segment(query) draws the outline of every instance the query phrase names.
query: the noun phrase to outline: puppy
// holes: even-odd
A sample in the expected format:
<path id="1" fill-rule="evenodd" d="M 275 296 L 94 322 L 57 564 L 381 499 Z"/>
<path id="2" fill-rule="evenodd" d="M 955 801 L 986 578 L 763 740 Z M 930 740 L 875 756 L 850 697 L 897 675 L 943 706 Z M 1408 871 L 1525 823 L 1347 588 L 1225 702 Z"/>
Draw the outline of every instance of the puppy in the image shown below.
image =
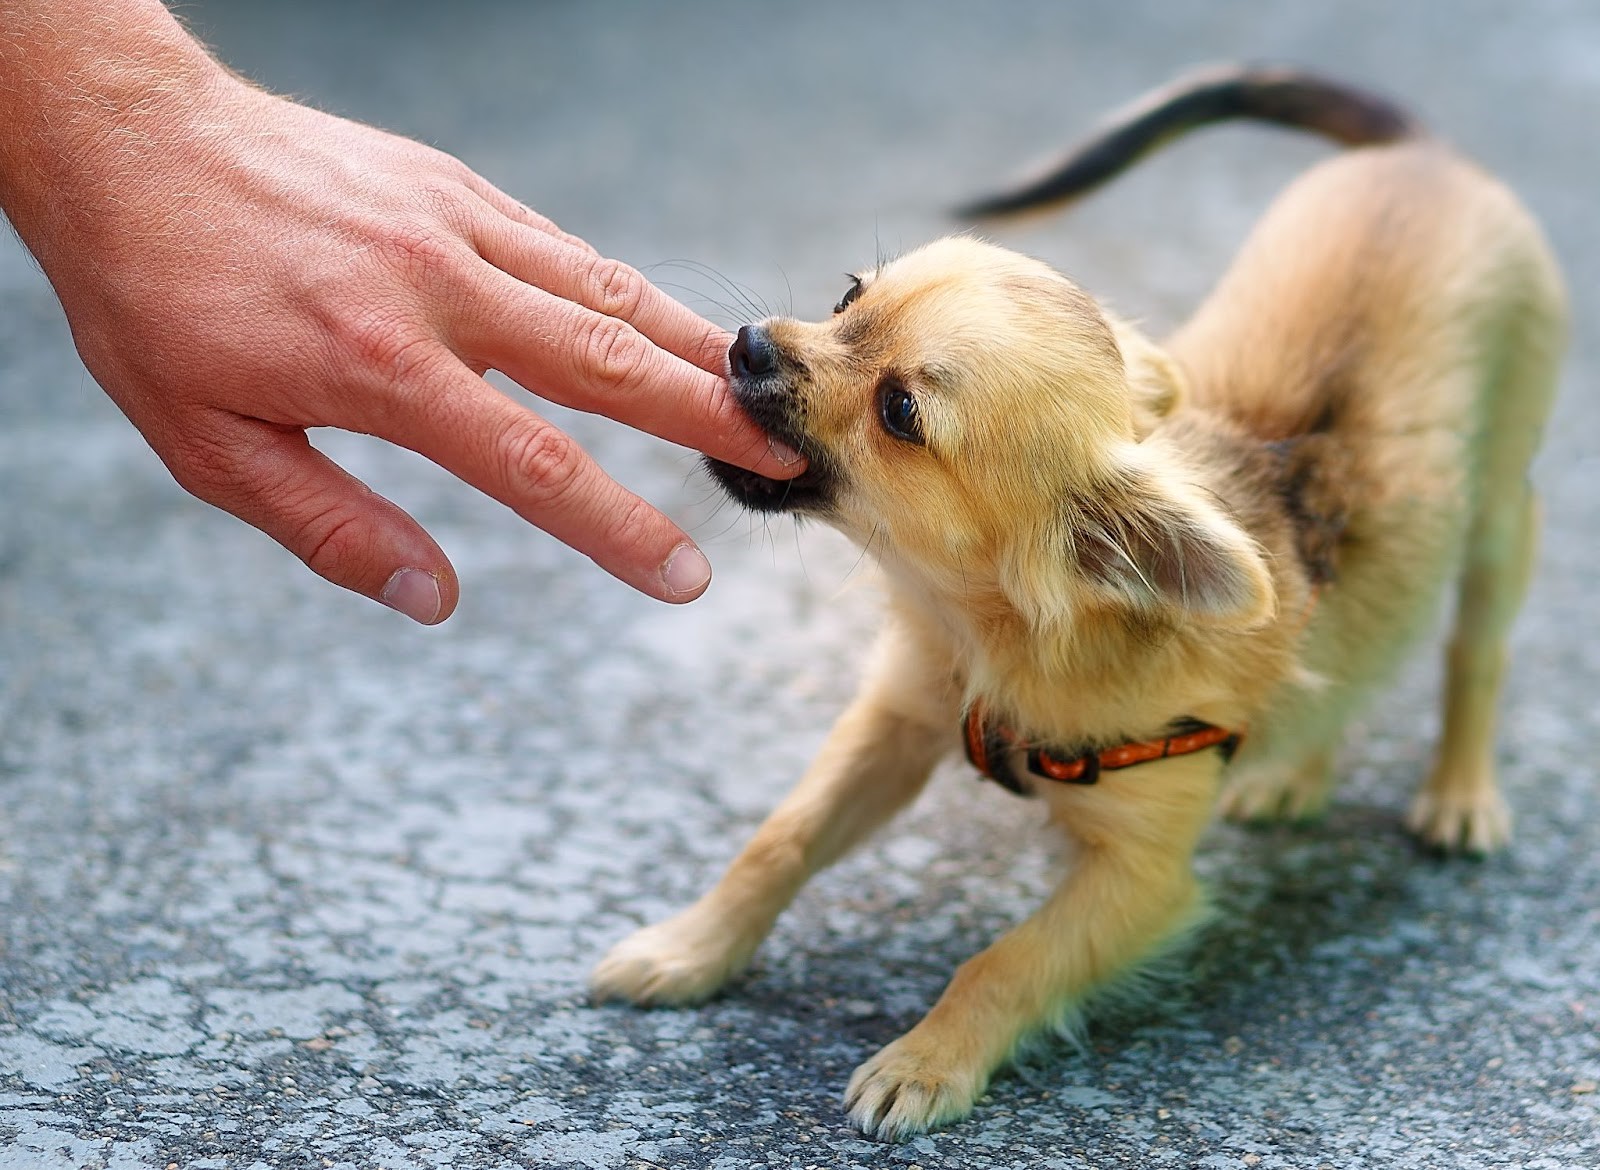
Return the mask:
<path id="1" fill-rule="evenodd" d="M 1506 843 L 1510 819 L 1495 785 L 1492 743 L 1508 626 L 1524 592 L 1535 543 L 1536 505 L 1525 475 L 1552 397 L 1564 329 L 1560 276 L 1535 224 L 1506 190 L 1381 100 L 1305 74 L 1237 69 L 1192 76 L 1132 107 L 1036 183 L 969 209 L 983 215 L 1024 211 L 1081 194 L 1162 140 L 1221 117 L 1257 118 L 1317 131 L 1355 147 L 1307 172 L 1275 203 L 1213 293 L 1175 335 L 1159 346 L 1045 265 L 967 237 L 943 239 L 855 278 L 826 322 L 773 319 L 741 329 L 729 355 L 733 388 L 764 429 L 807 454 L 809 470 L 786 484 L 715 463 L 721 486 L 750 508 L 819 518 L 859 542 L 882 566 L 892 600 L 866 679 L 807 773 L 710 892 L 688 909 L 617 944 L 592 977 L 596 996 L 656 1005 L 701 1001 L 741 970 L 802 884 L 911 802 L 939 760 L 958 750 L 1004 787 L 1039 798 L 1073 847 L 1071 868 L 1042 909 L 963 965 L 925 1019 L 858 1068 L 844 1096 L 852 1120 L 867 1133 L 894 1140 L 961 1118 L 1030 1033 L 1071 1024 L 1083 999 L 1179 940 L 1202 913 L 1190 857 L 1215 808 L 1242 819 L 1313 816 L 1327 801 L 1341 726 L 1429 621 L 1447 584 L 1457 587 L 1440 746 L 1408 819 L 1428 846 L 1482 853 Z"/>

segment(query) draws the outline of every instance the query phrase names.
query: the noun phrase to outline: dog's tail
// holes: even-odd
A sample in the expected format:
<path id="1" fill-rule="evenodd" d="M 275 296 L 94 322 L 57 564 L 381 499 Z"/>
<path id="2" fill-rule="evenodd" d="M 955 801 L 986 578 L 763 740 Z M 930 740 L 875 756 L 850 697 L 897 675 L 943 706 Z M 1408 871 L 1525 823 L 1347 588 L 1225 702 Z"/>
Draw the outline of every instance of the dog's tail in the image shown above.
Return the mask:
<path id="1" fill-rule="evenodd" d="M 1141 98 L 1109 117 L 1095 133 L 1037 176 L 1012 188 L 958 207 L 956 214 L 968 220 L 1004 216 L 1064 204 L 1102 185 L 1163 144 L 1195 128 L 1220 121 L 1243 119 L 1268 122 L 1321 134 L 1348 146 L 1375 145 L 1424 136 L 1425 130 L 1413 116 L 1386 99 L 1353 86 L 1302 71 L 1280 67 L 1229 65 L 1198 69 Z"/>

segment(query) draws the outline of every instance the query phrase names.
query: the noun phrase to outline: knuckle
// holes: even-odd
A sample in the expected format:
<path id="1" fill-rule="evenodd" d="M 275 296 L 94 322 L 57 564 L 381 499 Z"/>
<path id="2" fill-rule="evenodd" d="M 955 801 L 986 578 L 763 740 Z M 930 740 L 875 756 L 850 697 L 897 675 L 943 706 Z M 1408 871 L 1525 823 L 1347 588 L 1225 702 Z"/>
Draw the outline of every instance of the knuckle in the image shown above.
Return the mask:
<path id="1" fill-rule="evenodd" d="M 184 490 L 199 499 L 220 506 L 234 495 L 247 478 L 247 471 L 237 452 L 227 443 L 203 434 L 185 434 L 174 439 L 170 451 L 163 454 L 164 461 L 177 484 Z"/>
<path id="2" fill-rule="evenodd" d="M 501 443 L 504 472 L 511 487 L 520 495 L 529 495 L 542 507 L 557 505 L 568 497 L 578 482 L 583 465 L 583 456 L 576 442 L 558 428 L 545 424 L 526 424 L 517 426 Z"/>
<path id="3" fill-rule="evenodd" d="M 631 496 L 620 512 L 611 522 L 612 537 L 620 545 L 628 547 L 641 547 L 647 544 L 656 533 L 658 526 L 658 514 L 654 508 L 638 496 Z"/>
<path id="4" fill-rule="evenodd" d="M 458 230 L 463 229 L 471 220 L 473 213 L 473 199 L 466 182 L 471 173 L 464 164 L 456 164 L 459 169 L 444 167 L 438 177 L 421 183 L 417 189 L 416 196 L 420 204 L 436 222 Z"/>
<path id="5" fill-rule="evenodd" d="M 630 389 L 639 383 L 646 367 L 649 352 L 647 344 L 639 333 L 626 323 L 609 316 L 602 316 L 589 322 L 580 346 L 584 359 L 584 371 L 590 380 L 604 388 L 615 390 Z"/>
<path id="6" fill-rule="evenodd" d="M 425 367 L 436 341 L 431 334 L 411 321 L 390 312 L 370 311 L 353 315 L 341 323 L 339 334 L 343 349 L 364 375 L 362 383 L 377 382 L 381 387 L 392 389 L 416 375 Z"/>
<path id="7" fill-rule="evenodd" d="M 589 259 L 587 277 L 595 309 L 609 317 L 629 319 L 638 311 L 645 294 L 645 280 L 637 271 L 616 260 L 596 256 Z"/>
<path id="8" fill-rule="evenodd" d="M 344 506 L 336 504 L 303 520 L 295 547 L 306 565 L 320 575 L 331 579 L 339 575 L 341 569 L 352 556 L 359 554 L 367 542 L 366 532 L 359 516 Z"/>
<path id="9" fill-rule="evenodd" d="M 392 220 L 375 233 L 378 253 L 386 263 L 419 282 L 432 282 L 454 271 L 460 263 L 465 245 L 458 235 L 452 232 L 437 213 L 431 216 L 406 216 Z M 429 199 L 444 199 L 442 192 L 423 196 Z"/>

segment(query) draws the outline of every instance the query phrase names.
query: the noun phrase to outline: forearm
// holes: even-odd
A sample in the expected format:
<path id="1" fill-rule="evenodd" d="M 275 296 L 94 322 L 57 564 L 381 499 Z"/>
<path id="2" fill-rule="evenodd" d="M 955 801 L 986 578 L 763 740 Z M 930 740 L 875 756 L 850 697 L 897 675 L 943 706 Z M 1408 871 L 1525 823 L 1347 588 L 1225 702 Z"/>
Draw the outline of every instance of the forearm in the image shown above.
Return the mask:
<path id="1" fill-rule="evenodd" d="M 137 182 L 143 156 L 169 134 L 192 132 L 214 86 L 232 83 L 230 76 L 178 23 L 159 0 L 0 0 L 0 126 L 0 206 L 47 269 L 55 241 L 85 243 L 128 182 Z"/>

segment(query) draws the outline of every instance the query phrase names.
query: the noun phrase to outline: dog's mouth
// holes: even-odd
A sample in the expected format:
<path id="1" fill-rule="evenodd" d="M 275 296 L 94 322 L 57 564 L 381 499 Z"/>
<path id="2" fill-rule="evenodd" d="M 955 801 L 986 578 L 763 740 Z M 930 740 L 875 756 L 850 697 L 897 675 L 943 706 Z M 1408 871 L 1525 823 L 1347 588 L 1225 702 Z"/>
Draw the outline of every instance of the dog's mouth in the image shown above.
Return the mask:
<path id="1" fill-rule="evenodd" d="M 708 471 L 730 497 L 747 508 L 763 512 L 800 512 L 823 513 L 830 507 L 833 495 L 830 476 L 823 470 L 817 454 L 811 453 L 806 471 L 790 480 L 773 479 L 722 461 L 707 457 L 705 463 Z"/>
<path id="2" fill-rule="evenodd" d="M 809 465 L 800 475 L 788 480 L 774 479 L 707 456 L 705 463 L 710 474 L 735 501 L 755 511 L 825 513 L 831 505 L 839 478 L 835 462 L 804 430 L 804 409 L 796 392 L 797 371 L 761 326 L 743 326 L 729 350 L 729 379 L 735 398 L 743 410 L 770 438 L 804 454 Z"/>

